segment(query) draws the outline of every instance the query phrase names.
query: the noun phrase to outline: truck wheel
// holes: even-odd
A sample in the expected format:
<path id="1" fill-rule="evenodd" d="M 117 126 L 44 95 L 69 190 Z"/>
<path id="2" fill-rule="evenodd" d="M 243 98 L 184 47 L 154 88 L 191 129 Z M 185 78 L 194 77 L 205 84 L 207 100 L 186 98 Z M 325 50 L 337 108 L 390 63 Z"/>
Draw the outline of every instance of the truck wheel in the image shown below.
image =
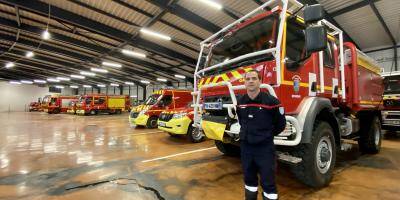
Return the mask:
<path id="1" fill-rule="evenodd" d="M 97 112 L 95 110 L 91 110 L 90 113 L 92 115 L 97 115 Z"/>
<path id="2" fill-rule="evenodd" d="M 116 111 L 117 114 L 121 114 L 122 112 L 120 109 Z"/>
<path id="3" fill-rule="evenodd" d="M 146 128 L 157 128 L 157 122 L 158 118 L 154 116 L 153 116 L 149 118 L 146 125 Z"/>
<path id="4" fill-rule="evenodd" d="M 221 142 L 223 141 L 219 141 L 215 140 L 215 144 L 218 150 L 221 152 L 225 155 L 229 156 L 238 157 L 240 156 L 240 147 L 232 144 L 226 143 Z"/>
<path id="5" fill-rule="evenodd" d="M 55 109 L 54 112 L 54 114 L 59 114 L 60 113 L 60 109 Z"/>
<path id="6" fill-rule="evenodd" d="M 331 181 L 333 174 L 333 169 L 335 165 L 336 159 L 336 149 L 334 136 L 332 128 L 327 122 L 321 121 L 316 121 L 314 127 L 312 135 L 311 143 L 301 144 L 297 147 L 296 147 L 292 153 L 294 156 L 302 158 L 302 162 L 296 165 L 292 166 L 292 172 L 300 181 L 309 186 L 317 188 L 323 187 L 328 185 Z"/>
<path id="7" fill-rule="evenodd" d="M 193 143 L 198 143 L 204 141 L 205 138 L 203 133 L 198 129 L 200 128 L 193 127 L 191 123 L 188 128 L 187 136 L 190 142 L 191 141 Z"/>
<path id="8" fill-rule="evenodd" d="M 360 129 L 360 137 L 358 141 L 359 146 L 360 150 L 362 153 L 375 154 L 379 152 L 380 151 L 381 143 L 382 136 L 381 125 L 379 118 L 375 116 L 372 120 L 371 123 L 362 123 L 361 122 L 362 126 Z"/>

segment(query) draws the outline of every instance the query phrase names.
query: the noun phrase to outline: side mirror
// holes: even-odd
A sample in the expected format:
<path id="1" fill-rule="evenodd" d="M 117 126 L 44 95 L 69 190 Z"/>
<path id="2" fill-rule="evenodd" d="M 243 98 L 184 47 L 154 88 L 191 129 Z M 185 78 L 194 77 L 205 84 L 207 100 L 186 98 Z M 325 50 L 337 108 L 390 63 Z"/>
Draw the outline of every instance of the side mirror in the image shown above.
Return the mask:
<path id="1" fill-rule="evenodd" d="M 307 24 L 317 22 L 323 19 L 324 19 L 324 11 L 323 7 L 319 4 L 314 4 L 316 5 L 307 6 L 305 7 L 304 12 L 304 20 Z"/>
<path id="2" fill-rule="evenodd" d="M 319 26 L 311 26 L 306 28 L 305 33 L 306 43 L 306 47 L 307 53 L 311 53 L 321 51 L 327 48 L 327 32 L 325 27 L 321 25 L 317 25 Z"/>

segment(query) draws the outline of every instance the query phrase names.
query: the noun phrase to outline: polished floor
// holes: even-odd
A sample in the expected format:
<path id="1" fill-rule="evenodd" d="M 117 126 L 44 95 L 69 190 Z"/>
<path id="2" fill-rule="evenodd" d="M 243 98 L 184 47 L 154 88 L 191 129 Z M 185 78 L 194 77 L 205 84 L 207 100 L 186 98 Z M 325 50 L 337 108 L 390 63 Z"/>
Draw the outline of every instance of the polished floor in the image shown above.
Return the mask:
<path id="1" fill-rule="evenodd" d="M 130 128 L 127 121 L 127 114 L 117 115 L 77 116 L 64 114 L 50 115 L 43 113 L 0 113 L 0 199 L 127 199 L 147 200 L 160 199 L 177 200 L 181 199 L 194 200 L 231 200 L 243 199 L 243 186 L 240 159 L 222 156 L 211 141 L 195 144 L 190 143 L 182 137 L 178 138 L 171 137 L 167 134 L 156 129 Z M 330 186 L 319 190 L 308 188 L 296 181 L 288 171 L 288 167 L 280 163 L 278 170 L 278 183 L 280 199 L 286 200 L 299 199 L 325 199 L 329 200 L 356 199 L 400 199 L 400 136 L 392 133 L 385 136 L 381 153 L 377 155 L 359 155 L 356 146 L 350 150 L 339 155 L 334 178 Z"/>

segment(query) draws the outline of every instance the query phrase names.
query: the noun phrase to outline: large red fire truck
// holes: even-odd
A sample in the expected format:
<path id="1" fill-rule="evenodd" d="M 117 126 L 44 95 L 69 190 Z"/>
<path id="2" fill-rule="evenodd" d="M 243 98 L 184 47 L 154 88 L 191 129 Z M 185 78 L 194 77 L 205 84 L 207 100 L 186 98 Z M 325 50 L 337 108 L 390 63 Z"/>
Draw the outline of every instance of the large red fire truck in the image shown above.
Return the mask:
<path id="1" fill-rule="evenodd" d="M 394 72 L 390 72 L 382 73 L 382 77 L 384 77 L 385 88 L 384 95 L 383 99 L 384 109 L 382 112 L 382 122 L 383 120 L 382 128 L 386 130 L 395 131 L 400 131 L 400 71 L 396 71 Z"/>
<path id="2" fill-rule="evenodd" d="M 243 76 L 249 69 L 256 69 L 262 76 L 261 88 L 280 100 L 285 110 L 287 124 L 285 130 L 273 139 L 277 147 L 279 159 L 291 163 L 293 173 L 300 181 L 312 187 L 323 187 L 331 182 L 336 159 L 336 151 L 342 147 L 343 139 L 350 139 L 358 141 L 360 150 L 365 153 L 378 153 L 381 145 L 381 117 L 383 85 L 379 66 L 371 59 L 356 48 L 354 44 L 343 41 L 343 31 L 324 19 L 323 8 L 319 5 L 305 6 L 295 0 L 269 0 L 261 6 L 200 43 L 201 48 L 194 75 L 195 81 L 193 94 L 194 98 L 194 128 L 204 131 L 207 137 L 214 140 L 217 147 L 221 152 L 228 155 L 238 152 L 240 126 L 236 115 L 237 97 L 246 93 Z"/>
<path id="3" fill-rule="evenodd" d="M 78 98 L 75 96 L 68 96 L 52 95 L 48 95 L 50 96 L 46 96 L 42 104 L 44 112 L 46 112 L 50 114 L 57 114 L 62 112 L 66 112 L 70 103 L 71 102 L 76 100 Z"/>
<path id="4" fill-rule="evenodd" d="M 124 111 L 129 109 L 129 105 L 130 105 L 129 101 L 129 96 L 125 95 L 115 95 L 95 94 L 88 94 L 86 95 L 82 95 L 76 105 L 76 114 L 81 115 L 85 115 L 89 114 L 94 115 L 101 113 L 116 113 L 121 114 L 123 110 Z"/>

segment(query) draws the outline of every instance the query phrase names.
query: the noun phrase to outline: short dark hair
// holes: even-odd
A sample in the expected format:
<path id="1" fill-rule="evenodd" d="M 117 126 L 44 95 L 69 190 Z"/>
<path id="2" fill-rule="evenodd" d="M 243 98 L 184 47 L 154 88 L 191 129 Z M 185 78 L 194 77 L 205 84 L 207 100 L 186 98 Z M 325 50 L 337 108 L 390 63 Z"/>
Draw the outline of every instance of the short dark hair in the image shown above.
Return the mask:
<path id="1" fill-rule="evenodd" d="M 261 80 L 261 76 L 259 72 L 257 70 L 253 69 L 252 69 L 248 71 L 247 71 L 244 76 L 245 79 L 247 77 L 245 76 L 249 73 L 253 73 L 252 72 L 256 73 L 259 80 Z"/>

